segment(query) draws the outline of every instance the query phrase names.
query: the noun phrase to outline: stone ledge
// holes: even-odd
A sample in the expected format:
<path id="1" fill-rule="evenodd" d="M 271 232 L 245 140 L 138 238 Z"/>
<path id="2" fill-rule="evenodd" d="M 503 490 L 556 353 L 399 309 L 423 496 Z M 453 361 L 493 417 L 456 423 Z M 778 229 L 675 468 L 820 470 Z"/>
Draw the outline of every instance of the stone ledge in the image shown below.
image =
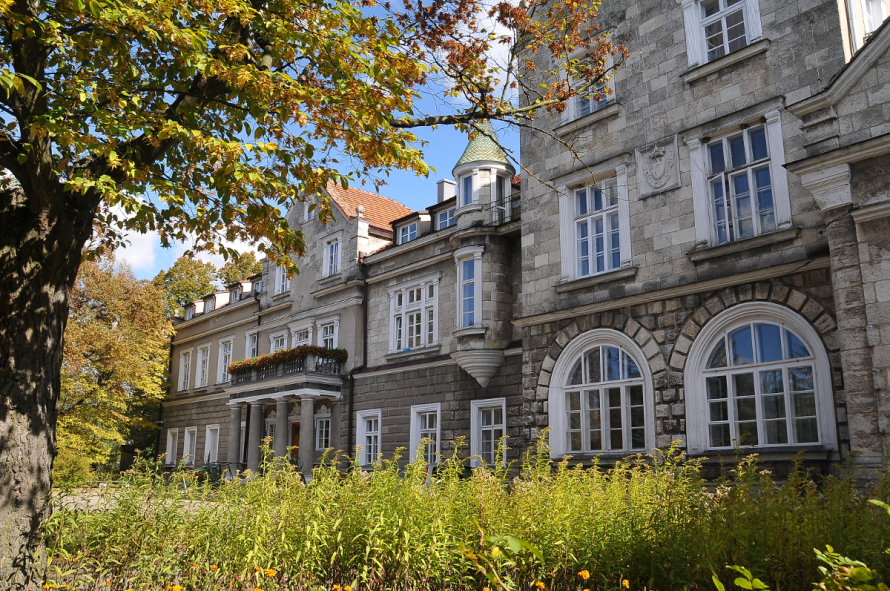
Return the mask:
<path id="1" fill-rule="evenodd" d="M 764 246 L 770 245 L 795 239 L 800 233 L 800 228 L 791 228 L 786 230 L 782 230 L 740 241 L 700 250 L 694 250 L 686 254 L 692 262 L 696 262 L 745 251 Z"/>
<path id="2" fill-rule="evenodd" d="M 477 335 L 484 335 L 487 329 L 483 326 L 474 326 L 457 330 L 452 333 L 454 337 L 458 337 Z"/>
<path id="3" fill-rule="evenodd" d="M 386 354 L 384 357 L 387 361 L 402 359 L 410 357 L 414 355 L 422 355 L 437 352 L 441 350 L 441 344 L 434 345 L 399 351 Z"/>
<path id="4" fill-rule="evenodd" d="M 768 50 L 770 43 L 769 39 L 763 39 L 716 60 L 694 68 L 681 75 L 684 82 L 689 83 L 707 76 L 720 70 L 765 52 Z"/>
<path id="5" fill-rule="evenodd" d="M 604 108 L 559 126 L 554 131 L 557 136 L 563 136 L 595 122 L 611 117 L 619 113 L 619 103 L 611 103 Z"/>
<path id="6" fill-rule="evenodd" d="M 875 220 L 890 217 L 890 202 L 879 203 L 866 205 L 858 209 L 852 211 L 851 214 L 856 223 L 861 223 Z"/>
<path id="7" fill-rule="evenodd" d="M 639 267 L 630 267 L 600 274 L 556 285 L 555 289 L 557 293 L 564 293 L 623 279 L 635 277 Z"/>

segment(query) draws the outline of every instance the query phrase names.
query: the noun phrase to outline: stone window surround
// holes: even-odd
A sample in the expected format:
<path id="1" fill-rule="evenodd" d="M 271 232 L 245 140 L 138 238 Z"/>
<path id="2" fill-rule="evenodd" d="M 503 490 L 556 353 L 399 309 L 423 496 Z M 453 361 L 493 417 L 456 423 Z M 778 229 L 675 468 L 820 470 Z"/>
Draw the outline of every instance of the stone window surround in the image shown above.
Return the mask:
<path id="1" fill-rule="evenodd" d="M 183 452 L 183 463 L 187 466 L 194 466 L 197 449 L 197 426 L 184 427 Z"/>
<path id="2" fill-rule="evenodd" d="M 314 445 L 316 451 L 325 451 L 331 447 L 332 427 L 332 415 L 330 407 L 321 407 L 314 415 Z M 325 443 L 321 436 L 326 433 L 327 437 L 327 445 L 322 445 Z M 323 427 L 326 421 L 326 431 Z"/>
<path id="3" fill-rule="evenodd" d="M 689 154 L 691 172 L 695 229 L 695 251 L 719 246 L 716 241 L 708 180 L 708 166 L 707 143 L 716 139 L 735 133 L 744 126 L 757 125 L 763 121 L 767 136 L 767 143 L 770 155 L 770 170 L 777 231 L 789 229 L 792 223 L 791 207 L 787 176 L 783 138 L 781 124 L 781 114 L 779 108 L 772 104 L 760 112 L 752 113 L 741 121 L 737 120 L 726 124 L 715 136 L 705 137 L 700 133 L 684 138 Z"/>
<path id="4" fill-rule="evenodd" d="M 702 19 L 700 0 L 679 0 L 683 11 L 687 51 L 688 65 L 692 68 L 709 63 Z M 744 19 L 746 36 L 746 45 L 750 46 L 761 39 L 763 36 L 759 0 L 743 0 Z M 711 63 L 715 63 L 723 58 L 719 58 Z"/>
<path id="5" fill-rule="evenodd" d="M 501 408 L 503 420 L 502 426 L 504 435 L 507 435 L 507 427 L 506 398 L 501 397 L 471 401 L 470 426 L 470 444 L 471 466 L 476 467 L 482 465 L 481 458 L 481 410 L 496 407 Z M 506 445 L 502 453 L 502 460 L 506 462 Z"/>
<path id="6" fill-rule="evenodd" d="M 455 317 L 456 329 L 483 328 L 482 315 L 482 257 L 484 250 L 484 246 L 465 246 L 454 251 L 453 256 L 457 269 L 456 296 Z M 474 323 L 469 326 L 463 326 L 463 309 L 462 288 L 463 278 L 462 263 L 470 259 L 474 259 Z"/>
<path id="7" fill-rule="evenodd" d="M 179 428 L 172 428 L 167 429 L 166 448 L 166 454 L 164 460 L 164 465 L 175 465 L 177 460 L 178 444 L 178 438 Z"/>
<path id="8" fill-rule="evenodd" d="M 195 388 L 206 388 L 209 384 L 209 378 L 211 351 L 211 343 L 209 342 L 197 347 L 198 357 L 196 367 Z M 201 374 L 202 370 L 202 361 L 206 361 L 206 365 L 203 369 L 204 372 L 203 379 Z"/>
<path id="9" fill-rule="evenodd" d="M 289 338 L 288 329 L 286 328 L 281 328 L 269 334 L 270 347 L 269 352 L 273 353 L 278 350 L 287 349 L 289 344 L 288 342 Z M 275 340 L 284 337 L 284 346 L 280 349 L 275 349 Z"/>
<path id="10" fill-rule="evenodd" d="M 208 462 L 214 462 L 218 461 L 218 452 L 220 429 L 220 424 L 208 424 L 205 429 L 204 459 Z M 216 436 L 213 447 L 209 447 L 212 440 L 211 437 L 211 431 L 216 430 Z"/>
<path id="11" fill-rule="evenodd" d="M 343 231 L 340 230 L 322 238 L 320 242 L 324 245 L 323 250 L 323 256 L 321 262 L 321 279 L 334 277 L 340 274 L 343 268 Z M 332 270 L 329 269 L 329 263 L 330 251 L 333 244 L 337 244 L 337 262 L 335 268 Z"/>
<path id="12" fill-rule="evenodd" d="M 323 347 L 324 337 L 324 330 L 325 326 L 332 325 L 333 327 L 333 348 L 339 347 L 339 330 L 340 316 L 337 315 L 326 317 L 318 320 L 317 325 L 318 345 Z"/>
<path id="13" fill-rule="evenodd" d="M 306 319 L 301 321 L 295 322 L 288 324 L 288 328 L 290 332 L 292 341 L 291 344 L 293 348 L 302 344 L 310 344 L 313 342 L 314 330 L 314 323 L 312 319 Z M 302 331 L 308 331 L 308 338 L 304 341 L 297 341 L 297 334 Z"/>
<path id="14" fill-rule="evenodd" d="M 365 420 L 371 418 L 376 418 L 378 422 L 377 425 L 377 454 L 382 448 L 382 414 L 380 409 L 370 409 L 356 412 L 356 444 L 362 446 L 360 465 L 367 466 L 371 465 L 376 459 L 376 453 L 374 457 L 370 457 L 369 452 L 365 445 L 365 438 L 368 433 L 366 430 Z"/>
<path id="15" fill-rule="evenodd" d="M 277 265 L 274 266 L 276 270 L 275 275 L 276 282 L 275 295 L 279 295 L 290 291 L 290 280 L 287 276 L 287 272 L 285 268 Z"/>
<path id="16" fill-rule="evenodd" d="M 569 123 L 583 119 L 587 123 L 600 118 L 596 116 L 602 113 L 611 107 L 616 106 L 615 71 L 610 71 L 614 66 L 614 60 L 612 56 L 608 56 L 604 67 L 607 74 L 604 87 L 612 91 L 606 97 L 605 103 L 602 107 L 582 116 L 578 116 L 578 104 L 581 98 L 581 93 L 571 98 L 571 100 L 567 101 L 566 108 L 561 115 L 557 134 L 565 133 L 569 130 L 564 129 Z M 575 52 L 574 59 L 584 59 L 583 50 Z M 589 88 L 588 93 L 592 90 Z"/>
<path id="17" fill-rule="evenodd" d="M 701 330 L 692 344 L 686 357 L 684 379 L 686 398 L 687 451 L 691 454 L 709 453 L 707 437 L 707 406 L 701 374 L 716 338 L 740 324 L 754 320 L 770 321 L 787 327 L 799 337 L 814 355 L 817 409 L 821 441 L 817 444 L 789 444 L 782 449 L 837 449 L 837 437 L 830 360 L 819 334 L 807 320 L 785 306 L 769 302 L 749 302 L 726 309 L 710 320 Z M 771 451 L 776 446 L 744 446 L 748 448 Z"/>
<path id="18" fill-rule="evenodd" d="M 617 162 L 613 159 L 599 165 L 590 166 L 590 172 L 580 174 L 568 180 L 557 188 L 558 192 L 560 229 L 561 277 L 559 283 L 563 284 L 613 272 L 619 269 L 610 269 L 600 274 L 594 273 L 579 277 L 577 270 L 574 190 L 610 178 L 615 178 L 618 203 L 620 253 L 621 262 L 620 269 L 630 268 L 632 264 L 627 164 L 622 159 Z"/>
<path id="19" fill-rule="evenodd" d="M 418 448 L 421 442 L 420 429 L 420 414 L 435 412 L 436 416 L 436 431 L 435 454 L 440 453 L 441 437 L 441 403 L 430 403 L 432 404 L 412 405 L 410 408 L 410 419 L 408 452 L 409 460 L 413 461 L 417 458 Z"/>
<path id="20" fill-rule="evenodd" d="M 549 386 L 549 426 L 553 435 L 550 440 L 551 458 L 560 458 L 568 453 L 575 457 L 588 457 L 614 454 L 627 455 L 626 451 L 613 450 L 609 452 L 568 452 L 563 435 L 567 429 L 564 394 L 566 389 L 565 382 L 573 363 L 587 350 L 598 345 L 611 345 L 623 348 L 634 360 L 641 372 L 644 400 L 646 435 L 646 450 L 655 449 L 654 415 L 654 389 L 652 372 L 645 354 L 636 341 L 623 332 L 609 328 L 597 328 L 579 335 L 567 344 L 554 365 Z"/>
<path id="21" fill-rule="evenodd" d="M 389 354 L 407 353 L 440 345 L 439 330 L 439 303 L 441 271 L 400 283 L 388 288 L 388 292 L 390 300 L 389 317 Z M 413 304 L 411 311 L 419 310 L 423 313 L 421 322 L 422 330 L 421 346 L 406 351 L 407 337 L 407 325 L 405 316 L 408 312 L 407 291 L 418 287 L 422 289 L 423 300 L 419 303 Z M 432 307 L 434 328 L 433 341 L 427 342 L 427 322 L 426 311 Z M 396 316 L 402 316 L 402 348 L 396 349 Z M 403 303 L 401 308 L 397 311 L 397 295 L 400 291 L 403 295 Z M 429 299 L 428 290 L 430 285 L 434 286 L 434 296 Z"/>
<path id="22" fill-rule="evenodd" d="M 245 358 L 255 357 L 259 355 L 259 349 L 258 328 L 250 331 L 246 332 L 245 337 Z M 252 339 L 254 342 L 253 347 L 255 347 L 255 355 L 250 355 L 251 351 L 252 343 Z"/>
<path id="23" fill-rule="evenodd" d="M 228 382 L 230 378 L 227 369 L 228 364 L 224 363 L 224 359 L 223 348 L 225 344 L 229 344 L 229 364 L 234 360 L 234 335 L 228 335 L 218 339 L 218 362 L 217 383 L 220 384 Z"/>
<path id="24" fill-rule="evenodd" d="M 194 347 L 180 352 L 178 373 L 179 371 L 178 390 L 180 391 L 184 391 L 189 389 L 191 381 L 192 359 L 194 355 Z M 183 367 L 186 367 L 186 371 L 183 373 Z M 186 357 L 188 360 L 187 364 L 185 361 Z"/>

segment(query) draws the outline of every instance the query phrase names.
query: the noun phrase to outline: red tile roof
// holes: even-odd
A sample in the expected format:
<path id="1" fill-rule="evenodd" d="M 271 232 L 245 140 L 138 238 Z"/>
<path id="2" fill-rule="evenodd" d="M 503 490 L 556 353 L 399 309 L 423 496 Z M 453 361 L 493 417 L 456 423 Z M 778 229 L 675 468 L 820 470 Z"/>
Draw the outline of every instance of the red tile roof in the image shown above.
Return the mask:
<path id="1" fill-rule="evenodd" d="M 327 187 L 328 194 L 350 219 L 357 217 L 356 207 L 360 205 L 364 207 L 364 217 L 368 219 L 370 224 L 383 229 L 391 230 L 391 222 L 412 213 L 411 209 L 401 203 L 383 196 L 354 188 L 343 189 L 339 184 L 329 183 Z"/>

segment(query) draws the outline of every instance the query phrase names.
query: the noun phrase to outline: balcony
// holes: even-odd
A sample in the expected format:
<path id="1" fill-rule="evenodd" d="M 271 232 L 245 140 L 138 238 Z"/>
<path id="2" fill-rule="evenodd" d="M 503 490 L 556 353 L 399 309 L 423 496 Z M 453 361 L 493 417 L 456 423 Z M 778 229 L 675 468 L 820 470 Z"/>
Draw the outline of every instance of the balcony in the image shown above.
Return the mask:
<path id="1" fill-rule="evenodd" d="M 521 215 L 521 195 L 517 193 L 506 198 L 494 201 L 491 206 L 490 217 L 490 224 L 494 226 L 502 225 L 520 219 Z"/>
<path id="2" fill-rule="evenodd" d="M 330 359 L 319 358 L 309 353 L 305 358 L 299 358 L 289 361 L 281 362 L 262 368 L 232 374 L 230 383 L 234 386 L 305 374 L 317 374 L 340 377 L 341 363 Z"/>

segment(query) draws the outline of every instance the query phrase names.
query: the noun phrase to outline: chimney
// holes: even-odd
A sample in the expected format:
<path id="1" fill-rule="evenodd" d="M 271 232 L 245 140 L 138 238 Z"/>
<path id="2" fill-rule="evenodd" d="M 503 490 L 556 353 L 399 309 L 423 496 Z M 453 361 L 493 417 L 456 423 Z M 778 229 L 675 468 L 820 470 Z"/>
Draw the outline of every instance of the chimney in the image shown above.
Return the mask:
<path id="1" fill-rule="evenodd" d="M 456 184 L 453 180 L 443 179 L 437 182 L 438 192 L 438 196 L 437 203 L 440 203 L 455 196 L 456 194 L 455 190 Z"/>

